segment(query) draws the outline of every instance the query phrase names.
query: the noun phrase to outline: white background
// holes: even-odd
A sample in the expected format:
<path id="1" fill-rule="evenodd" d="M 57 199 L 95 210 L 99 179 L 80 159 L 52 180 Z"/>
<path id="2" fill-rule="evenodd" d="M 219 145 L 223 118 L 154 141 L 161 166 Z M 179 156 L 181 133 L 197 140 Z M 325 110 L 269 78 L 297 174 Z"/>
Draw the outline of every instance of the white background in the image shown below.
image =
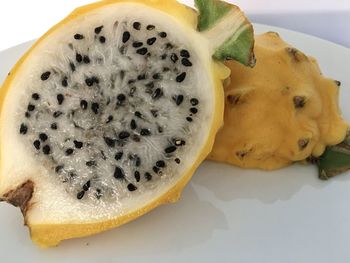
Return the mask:
<path id="1" fill-rule="evenodd" d="M 236 4 L 244 10 L 252 21 L 255 22 L 278 26 L 314 35 L 337 43 L 345 46 L 350 47 L 350 0 L 242 0 L 229 1 Z M 58 22 L 76 7 L 82 5 L 93 2 L 94 0 L 7 0 L 0 3 L 0 50 L 6 49 L 14 45 L 39 37 L 53 25 Z M 193 0 L 179 0 L 192 5 Z"/>

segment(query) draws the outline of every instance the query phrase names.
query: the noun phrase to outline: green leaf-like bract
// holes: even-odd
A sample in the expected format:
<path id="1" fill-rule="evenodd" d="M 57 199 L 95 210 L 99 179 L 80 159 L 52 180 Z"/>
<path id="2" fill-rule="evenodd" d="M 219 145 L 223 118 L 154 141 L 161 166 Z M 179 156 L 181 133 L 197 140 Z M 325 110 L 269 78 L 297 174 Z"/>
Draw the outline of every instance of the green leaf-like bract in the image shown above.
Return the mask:
<path id="1" fill-rule="evenodd" d="M 198 30 L 205 33 L 205 31 L 214 30 L 224 18 L 228 21 L 225 28 L 217 28 L 217 34 L 227 34 L 229 31 L 229 35 L 225 38 L 223 42 L 218 45 L 213 52 L 213 58 L 223 61 L 224 60 L 233 59 L 245 65 L 251 66 L 255 66 L 255 60 L 253 52 L 254 40 L 254 32 L 251 23 L 248 21 L 239 8 L 231 4 L 217 0 L 194 0 L 199 13 L 198 22 Z M 209 41 L 213 41 L 210 38 Z"/>
<path id="2" fill-rule="evenodd" d="M 317 163 L 319 170 L 319 179 L 326 180 L 330 178 L 350 170 L 350 136 L 348 136 L 343 142 L 335 146 L 328 147 L 321 157 L 318 159 Z"/>

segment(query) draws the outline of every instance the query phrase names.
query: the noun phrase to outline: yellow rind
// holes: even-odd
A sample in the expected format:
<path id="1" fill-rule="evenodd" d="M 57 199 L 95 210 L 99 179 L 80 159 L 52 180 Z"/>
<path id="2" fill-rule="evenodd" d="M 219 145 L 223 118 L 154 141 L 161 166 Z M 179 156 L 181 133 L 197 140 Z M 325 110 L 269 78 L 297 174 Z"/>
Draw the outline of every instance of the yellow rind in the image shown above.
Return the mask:
<path id="1" fill-rule="evenodd" d="M 222 63 L 216 62 L 212 62 L 212 73 L 214 77 L 215 85 L 215 113 L 207 141 L 197 159 L 178 183 L 171 189 L 159 198 L 143 207 L 141 209 L 111 220 L 91 223 L 87 224 L 31 224 L 30 220 L 25 220 L 29 228 L 32 240 L 41 247 L 45 248 L 58 245 L 60 241 L 67 239 L 82 237 L 98 233 L 119 226 L 145 214 L 159 205 L 172 202 L 176 202 L 179 198 L 182 191 L 199 165 L 211 151 L 217 131 L 223 125 L 224 98 L 222 81 L 228 77 L 230 71 Z M 53 32 L 72 20 L 93 10 L 111 4 L 127 2 L 140 3 L 163 11 L 175 17 L 191 28 L 195 29 L 197 25 L 197 15 L 194 10 L 181 4 L 174 0 L 105 0 L 81 7 L 75 10 L 62 21 L 53 27 L 36 42 L 15 65 L 6 79 L 0 91 L 0 124 L 2 123 L 2 119 L 1 115 L 4 102 L 7 93 L 11 87 L 11 83 L 15 80 L 17 70 L 18 71 L 24 62 L 37 46 Z M 1 155 L 4 151 L 1 147 L 0 158 L 0 166 L 1 164 Z"/>

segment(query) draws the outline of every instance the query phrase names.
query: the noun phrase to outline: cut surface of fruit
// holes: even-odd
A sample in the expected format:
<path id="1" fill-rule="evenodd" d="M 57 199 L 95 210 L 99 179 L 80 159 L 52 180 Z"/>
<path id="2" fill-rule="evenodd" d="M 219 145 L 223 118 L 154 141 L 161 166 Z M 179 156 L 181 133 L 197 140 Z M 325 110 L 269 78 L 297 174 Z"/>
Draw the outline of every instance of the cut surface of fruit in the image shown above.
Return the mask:
<path id="1" fill-rule="evenodd" d="M 134 219 L 163 203 L 177 201 L 181 191 L 197 167 L 210 151 L 217 131 L 222 124 L 223 112 L 223 98 L 222 81 L 228 77 L 229 71 L 221 62 L 212 60 L 213 52 L 210 48 L 210 37 L 197 31 L 197 12 L 174 1 L 160 1 L 102 1 L 78 9 L 42 37 L 15 66 L 0 91 L 0 125 L 1 147 L 0 172 L 0 198 L 21 208 L 33 240 L 41 246 L 52 246 L 64 239 L 83 236 L 103 231 Z M 252 42 L 241 49 L 250 56 Z M 222 45 L 231 36 L 224 36 Z M 246 19 L 238 22 L 250 25 Z"/>
<path id="2" fill-rule="evenodd" d="M 304 160 L 311 155 L 318 157 L 324 152 L 326 146 L 337 144 L 344 140 L 349 124 L 342 118 L 338 104 L 339 82 L 323 76 L 315 59 L 305 55 L 282 40 L 277 33 L 270 32 L 256 37 L 255 42 L 255 54 L 257 58 L 257 64 L 253 69 L 244 67 L 233 61 L 226 64 L 232 71 L 231 82 L 225 89 L 225 103 L 224 126 L 219 132 L 209 159 L 224 162 L 246 168 L 275 169 L 289 165 L 296 161 Z"/>

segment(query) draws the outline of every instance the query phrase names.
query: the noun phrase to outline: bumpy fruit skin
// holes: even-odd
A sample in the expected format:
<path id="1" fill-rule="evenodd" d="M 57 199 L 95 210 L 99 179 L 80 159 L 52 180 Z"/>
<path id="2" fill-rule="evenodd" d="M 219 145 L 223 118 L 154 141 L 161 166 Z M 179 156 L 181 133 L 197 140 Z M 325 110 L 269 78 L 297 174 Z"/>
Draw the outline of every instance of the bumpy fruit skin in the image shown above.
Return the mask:
<path id="1" fill-rule="evenodd" d="M 224 127 L 217 135 L 214 147 L 209 157 L 212 160 L 232 164 L 244 168 L 277 169 L 288 165 L 295 161 L 303 160 L 311 155 L 320 156 L 324 151 L 326 146 L 338 144 L 345 138 L 348 125 L 341 117 L 338 102 L 339 88 L 336 81 L 323 76 L 315 59 L 305 55 L 285 42 L 274 31 L 255 37 L 255 53 L 257 60 L 255 68 L 245 68 L 235 62 L 227 62 L 227 66 L 232 70 L 231 82 L 225 89 L 226 100 L 225 104 Z"/>

